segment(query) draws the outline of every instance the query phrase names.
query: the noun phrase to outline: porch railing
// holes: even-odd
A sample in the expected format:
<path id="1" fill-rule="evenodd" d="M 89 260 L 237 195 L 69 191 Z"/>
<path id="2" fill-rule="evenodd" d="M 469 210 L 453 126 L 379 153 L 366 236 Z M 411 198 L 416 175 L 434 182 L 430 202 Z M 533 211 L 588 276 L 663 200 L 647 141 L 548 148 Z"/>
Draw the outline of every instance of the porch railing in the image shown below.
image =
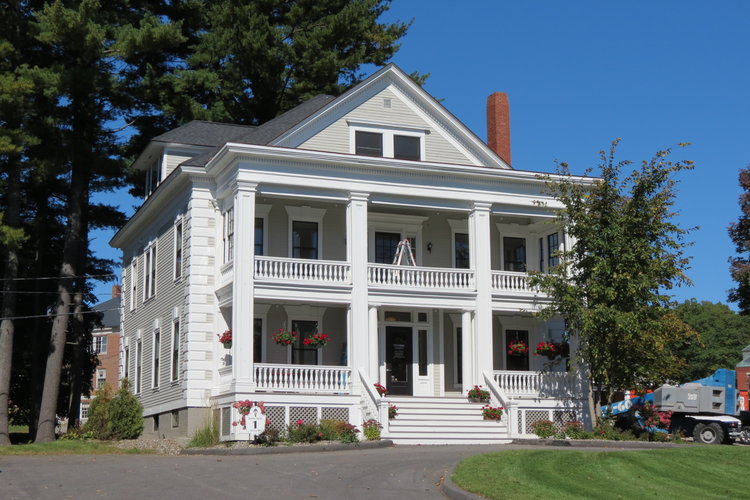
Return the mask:
<path id="1" fill-rule="evenodd" d="M 369 263 L 368 268 L 368 284 L 376 286 L 392 286 L 418 288 L 432 288 L 470 290 L 475 289 L 474 276 L 474 271 L 463 269 L 443 268 L 411 267 Z"/>
<path id="2" fill-rule="evenodd" d="M 579 381 L 576 377 L 564 372 L 507 371 L 494 371 L 493 377 L 500 391 L 512 398 L 517 397 L 550 398 L 581 398 Z"/>
<path id="3" fill-rule="evenodd" d="M 525 273 L 504 271 L 492 271 L 492 290 L 497 291 L 528 292 L 537 292 L 536 288 L 529 285 L 529 275 Z"/>
<path id="4" fill-rule="evenodd" d="M 341 261 L 331 261 L 261 256 L 255 256 L 255 267 L 254 271 L 256 279 L 313 281 L 318 282 L 340 284 L 347 284 L 351 282 L 350 263 Z"/>
<path id="5" fill-rule="evenodd" d="M 297 392 L 322 393 L 349 393 L 351 386 L 351 377 L 352 371 L 350 367 L 314 365 L 289 365 L 265 364 L 255 363 L 254 368 L 255 380 L 257 389 Z"/>

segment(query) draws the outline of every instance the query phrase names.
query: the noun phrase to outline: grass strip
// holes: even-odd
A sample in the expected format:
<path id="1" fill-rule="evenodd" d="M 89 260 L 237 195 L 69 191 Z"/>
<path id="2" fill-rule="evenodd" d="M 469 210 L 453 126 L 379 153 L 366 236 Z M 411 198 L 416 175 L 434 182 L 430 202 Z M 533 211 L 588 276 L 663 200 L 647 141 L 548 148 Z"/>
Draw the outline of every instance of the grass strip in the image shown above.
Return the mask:
<path id="1" fill-rule="evenodd" d="M 452 478 L 455 483 L 468 491 L 493 499 L 581 499 L 588 498 L 631 499 L 634 495 L 642 497 L 726 499 L 727 498 L 750 498 L 750 477 L 747 473 L 747 448 L 735 446 L 693 446 L 695 447 L 651 450 L 598 452 L 566 450 L 514 450 L 471 457 L 459 463 Z"/>

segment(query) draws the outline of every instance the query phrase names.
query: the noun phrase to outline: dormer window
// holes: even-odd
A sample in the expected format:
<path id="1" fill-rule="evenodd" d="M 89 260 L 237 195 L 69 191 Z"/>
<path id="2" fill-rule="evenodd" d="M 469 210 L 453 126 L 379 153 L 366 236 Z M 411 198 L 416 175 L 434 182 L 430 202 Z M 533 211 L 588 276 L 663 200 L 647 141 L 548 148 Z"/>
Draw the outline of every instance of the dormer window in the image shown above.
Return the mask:
<path id="1" fill-rule="evenodd" d="M 348 121 L 351 133 L 351 153 L 364 156 L 391 158 L 417 161 L 424 160 L 424 138 L 428 131 L 417 127 L 397 125 L 369 123 L 362 121 Z"/>
<path id="2" fill-rule="evenodd" d="M 160 170 L 161 161 L 157 160 L 147 169 L 146 175 L 145 194 L 147 198 L 154 192 L 160 183 L 161 179 Z"/>

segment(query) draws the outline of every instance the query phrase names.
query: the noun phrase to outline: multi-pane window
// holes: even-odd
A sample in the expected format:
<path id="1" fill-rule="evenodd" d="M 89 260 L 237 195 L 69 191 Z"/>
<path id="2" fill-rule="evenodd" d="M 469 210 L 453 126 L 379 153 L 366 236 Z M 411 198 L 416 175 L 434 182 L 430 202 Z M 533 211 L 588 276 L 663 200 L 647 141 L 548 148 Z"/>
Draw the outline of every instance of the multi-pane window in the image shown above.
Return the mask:
<path id="1" fill-rule="evenodd" d="M 254 255 L 264 255 L 264 218 L 259 217 L 255 219 L 254 250 Z"/>
<path id="2" fill-rule="evenodd" d="M 542 272 L 544 271 L 544 247 L 543 238 L 539 238 L 539 271 Z"/>
<path id="3" fill-rule="evenodd" d="M 152 387 L 157 388 L 159 385 L 160 359 L 160 352 L 161 348 L 160 339 L 160 331 L 158 328 L 153 331 L 153 360 Z"/>
<path id="4" fill-rule="evenodd" d="M 466 269 L 470 268 L 470 259 L 469 236 L 467 233 L 455 233 L 454 243 L 455 261 L 455 267 L 458 268 Z"/>
<path id="5" fill-rule="evenodd" d="M 559 250 L 559 236 L 557 232 L 547 235 L 548 257 L 548 267 L 558 266 L 559 262 L 559 258 L 558 254 Z"/>
<path id="6" fill-rule="evenodd" d="M 156 275 L 157 263 L 156 265 L 157 252 L 156 243 L 152 243 L 146 250 L 144 256 L 144 300 L 147 300 L 155 295 L 156 281 Z"/>
<path id="7" fill-rule="evenodd" d="M 294 320 L 292 323 L 292 330 L 298 333 L 297 341 L 292 347 L 292 364 L 297 364 L 316 365 L 318 361 L 318 349 L 305 346 L 303 340 L 313 334 L 318 332 L 318 322 L 306 320 Z"/>
<path id="8" fill-rule="evenodd" d="M 129 346 L 125 346 L 124 351 L 124 357 L 123 368 L 124 378 L 128 378 L 129 380 L 129 374 L 130 374 L 129 370 L 130 362 L 130 353 Z"/>
<path id="9" fill-rule="evenodd" d="M 174 278 L 177 279 L 182 276 L 183 260 L 183 226 L 182 222 L 178 222 L 175 226 L 174 233 L 175 240 L 174 257 Z"/>
<path id="10" fill-rule="evenodd" d="M 106 369 L 97 369 L 97 373 L 96 388 L 98 390 L 102 388 L 103 388 L 106 383 Z"/>
<path id="11" fill-rule="evenodd" d="M 90 351 L 95 354 L 107 354 L 108 339 L 107 335 L 97 335 L 92 337 L 90 347 Z"/>
<path id="12" fill-rule="evenodd" d="M 292 223 L 292 257 L 303 259 L 318 259 L 318 222 L 294 220 Z"/>
<path id="13" fill-rule="evenodd" d="M 224 254 L 224 264 L 233 261 L 234 241 L 234 211 L 233 207 L 226 210 L 224 214 L 223 223 Z"/>
<path id="14" fill-rule="evenodd" d="M 526 242 L 525 238 L 503 237 L 504 259 L 504 271 L 526 272 Z"/>
<path id="15" fill-rule="evenodd" d="M 131 288 L 130 303 L 130 311 L 135 310 L 136 306 L 137 288 L 137 282 L 138 278 L 137 271 L 137 259 L 133 259 L 131 264 L 130 281 Z"/>
<path id="16" fill-rule="evenodd" d="M 138 338 L 136 345 L 135 375 L 136 379 L 135 390 L 136 393 L 140 393 L 142 388 L 142 340 Z"/>
<path id="17" fill-rule="evenodd" d="M 382 157 L 383 155 L 383 135 L 380 133 L 357 131 L 355 133 L 355 153 L 359 155 Z"/>
<path id="18" fill-rule="evenodd" d="M 421 141 L 419 137 L 415 136 L 410 136 L 394 135 L 394 158 L 398 159 L 415 160 L 421 160 Z"/>
<path id="19" fill-rule="evenodd" d="M 85 403 L 83 403 L 82 405 L 81 403 L 80 416 L 80 420 L 87 420 L 89 417 L 89 404 Z"/>
<path id="20" fill-rule="evenodd" d="M 149 168 L 146 173 L 146 182 L 145 189 L 146 197 L 150 196 L 156 189 L 160 183 L 161 180 L 160 175 L 160 161 L 155 161 Z"/>
<path id="21" fill-rule="evenodd" d="M 179 376 L 179 358 L 180 336 L 180 323 L 179 318 L 174 318 L 172 325 L 172 334 L 171 357 L 171 380 L 174 381 L 178 380 Z"/>
<path id="22" fill-rule="evenodd" d="M 400 239 L 400 233 L 375 232 L 375 263 L 388 264 L 392 264 L 396 253 Z"/>

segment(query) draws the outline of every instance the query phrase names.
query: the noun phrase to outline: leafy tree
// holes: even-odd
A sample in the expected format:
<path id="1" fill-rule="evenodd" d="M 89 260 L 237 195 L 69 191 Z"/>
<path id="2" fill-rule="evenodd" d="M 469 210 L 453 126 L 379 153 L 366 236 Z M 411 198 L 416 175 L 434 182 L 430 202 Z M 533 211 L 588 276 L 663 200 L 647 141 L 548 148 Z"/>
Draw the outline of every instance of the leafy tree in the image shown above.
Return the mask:
<path id="1" fill-rule="evenodd" d="M 123 379 L 121 387 L 109 403 L 109 409 L 108 413 L 109 419 L 107 426 L 112 439 L 135 439 L 143 432 L 143 407 L 136 397 L 131 393 L 130 383 L 128 379 Z"/>
<path id="2" fill-rule="evenodd" d="M 728 229 L 730 237 L 735 245 L 738 256 L 729 259 L 731 276 L 738 286 L 729 292 L 729 300 L 738 303 L 741 314 L 745 315 L 750 314 L 750 164 L 745 168 L 739 171 L 739 183 L 743 191 L 739 198 L 741 213 L 738 222 L 731 224 Z"/>
<path id="3" fill-rule="evenodd" d="M 601 387 L 610 402 L 614 391 L 624 388 L 641 388 L 675 378 L 684 364 L 671 347 L 676 340 L 695 334 L 670 311 L 670 296 L 666 293 L 675 284 L 689 282 L 684 273 L 689 260 L 684 254 L 686 231 L 672 222 L 675 187 L 674 174 L 693 167 L 690 161 L 669 162 L 670 150 L 658 151 L 654 157 L 623 178 L 622 170 L 631 164 L 626 161 L 615 162 L 616 139 L 608 153 L 600 151 L 599 178 L 589 178 L 590 168 L 583 179 L 573 177 L 567 164 L 559 163 L 556 177 L 547 177 L 547 190 L 563 205 L 556 218 L 573 244 L 560 253 L 561 264 L 551 269 L 549 274 L 536 273 L 531 280 L 553 299 L 543 312 L 543 316 L 560 315 L 566 319 L 570 331 L 578 340 L 578 359 L 588 372 L 590 388 L 595 384 Z M 589 390 L 591 415 L 597 414 L 602 393 Z"/>
<path id="4" fill-rule="evenodd" d="M 720 368 L 734 369 L 735 365 L 742 360 L 741 350 L 750 344 L 750 317 L 733 312 L 727 305 L 705 301 L 699 303 L 694 299 L 680 304 L 674 309 L 677 316 L 700 334 L 700 342 L 678 342 L 677 351 L 681 357 L 688 361 L 682 376 L 678 381 L 685 382 L 699 379 L 708 376 Z"/>

